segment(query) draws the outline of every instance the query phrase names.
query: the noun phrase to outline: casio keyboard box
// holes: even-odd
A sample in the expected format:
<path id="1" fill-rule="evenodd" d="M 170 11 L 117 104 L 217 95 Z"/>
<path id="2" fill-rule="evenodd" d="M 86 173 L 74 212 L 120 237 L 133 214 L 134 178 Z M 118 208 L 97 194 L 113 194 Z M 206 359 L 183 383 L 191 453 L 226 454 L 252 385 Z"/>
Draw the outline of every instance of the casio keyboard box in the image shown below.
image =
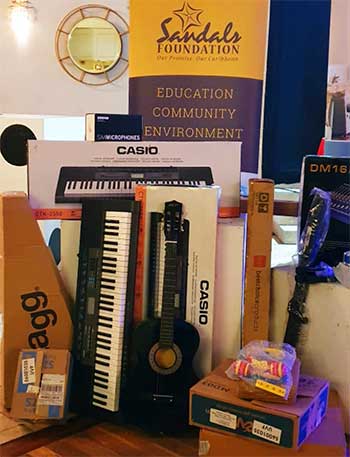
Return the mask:
<path id="1" fill-rule="evenodd" d="M 88 141 L 142 141 L 143 120 L 141 115 L 117 114 L 95 113 L 88 113 L 85 117 L 85 139 Z"/>
<path id="2" fill-rule="evenodd" d="M 69 351 L 49 349 L 42 350 L 25 349 L 20 352 L 18 359 L 17 370 L 12 402 L 11 416 L 17 419 L 29 419 L 33 420 L 40 419 L 63 419 L 67 411 L 70 386 L 71 362 L 71 356 Z"/>
<path id="3" fill-rule="evenodd" d="M 86 198 L 106 198 L 114 197 L 133 198 L 136 184 L 147 184 L 190 186 L 210 185 L 215 184 L 221 186 L 220 214 L 226 217 L 239 217 L 240 193 L 240 157 L 241 143 L 237 142 L 177 142 L 81 142 L 29 141 L 29 197 L 36 219 L 81 219 L 81 202 Z"/>
<path id="4" fill-rule="evenodd" d="M 1 350 L 2 402 L 5 408 L 9 408 L 11 404 L 18 354 L 22 348 L 43 349 L 47 348 L 71 350 L 72 326 L 68 303 L 67 295 L 50 249 L 46 246 L 37 222 L 34 218 L 26 195 L 20 191 L 15 193 L 5 193 L 0 195 L 0 310 L 3 320 L 3 327 L 1 343 Z"/>
<path id="5" fill-rule="evenodd" d="M 309 208 L 313 197 L 311 194 L 312 189 L 316 187 L 324 190 L 330 193 L 331 199 L 331 216 L 330 223 L 327 235 L 319 254 L 318 259 L 324 261 L 330 265 L 335 265 L 342 260 L 344 252 L 350 249 L 350 157 L 308 156 L 306 156 L 303 162 L 301 180 L 301 188 L 299 210 L 299 237 L 305 225 Z"/>
<path id="6" fill-rule="evenodd" d="M 149 269 L 151 232 L 151 215 L 155 213 L 163 214 L 165 202 L 175 200 L 182 203 L 182 213 L 183 230 L 188 226 L 186 258 L 179 260 L 187 270 L 183 287 L 186 287 L 186 297 L 184 318 L 196 327 L 200 336 L 200 345 L 194 360 L 194 367 L 198 376 L 206 375 L 212 368 L 214 301 L 215 263 L 217 220 L 218 202 L 220 189 L 216 186 L 195 188 L 188 187 L 136 186 L 135 199 L 141 201 L 141 209 L 137 261 L 134 314 L 134 320 L 139 321 L 146 318 L 148 314 L 148 307 L 150 268 Z M 163 260 L 160 256 L 157 262 L 159 269 L 158 283 L 162 284 L 164 279 Z"/>
<path id="7" fill-rule="evenodd" d="M 297 401 L 291 405 L 244 400 L 238 397 L 239 382 L 228 378 L 225 372 L 233 359 L 227 359 L 205 378 L 201 380 L 190 389 L 190 414 L 189 421 L 192 425 L 233 436 L 248 438 L 260 443 L 269 443 L 282 451 L 282 448 L 297 449 L 305 442 L 308 437 L 320 424 L 326 415 L 329 391 L 329 382 L 323 379 L 308 377 L 300 378 Z"/>

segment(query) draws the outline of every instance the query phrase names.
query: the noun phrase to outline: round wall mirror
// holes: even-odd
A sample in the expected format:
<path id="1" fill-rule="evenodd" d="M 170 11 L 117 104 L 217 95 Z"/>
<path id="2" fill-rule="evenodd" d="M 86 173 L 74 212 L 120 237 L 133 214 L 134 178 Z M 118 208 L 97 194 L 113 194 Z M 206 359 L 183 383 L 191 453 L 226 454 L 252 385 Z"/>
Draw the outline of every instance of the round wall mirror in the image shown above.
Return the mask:
<path id="1" fill-rule="evenodd" d="M 81 5 L 68 13 L 59 24 L 56 32 L 55 47 L 57 59 L 64 71 L 77 81 L 84 84 L 96 86 L 112 83 L 126 72 L 128 67 L 128 42 L 129 28 L 127 23 L 119 13 L 106 6 L 95 4 Z"/>
<path id="2" fill-rule="evenodd" d="M 68 37 L 67 48 L 70 56 L 75 65 L 85 72 L 93 74 L 100 74 L 110 70 L 114 67 L 120 58 L 122 51 L 122 43 L 121 38 L 117 30 L 113 24 L 102 18 L 98 17 L 90 17 L 81 20 L 73 27 Z"/>

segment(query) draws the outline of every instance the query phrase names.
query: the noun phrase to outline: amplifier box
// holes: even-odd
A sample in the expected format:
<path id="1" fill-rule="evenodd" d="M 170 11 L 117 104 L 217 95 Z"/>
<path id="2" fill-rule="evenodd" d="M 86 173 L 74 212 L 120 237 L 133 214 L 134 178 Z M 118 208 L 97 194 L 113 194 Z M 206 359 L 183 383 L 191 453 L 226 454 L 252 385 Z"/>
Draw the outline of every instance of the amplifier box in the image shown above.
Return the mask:
<path id="1" fill-rule="evenodd" d="M 161 233 L 155 235 L 151 230 L 151 222 L 152 214 L 164 214 L 165 203 L 173 200 L 182 203 L 182 231 L 186 232 L 183 237 L 186 245 L 177 257 L 177 265 L 182 264 L 182 272 L 177 276 L 182 278 L 181 286 L 177 293 L 179 297 L 185 292 L 184 318 L 196 327 L 200 336 L 200 345 L 194 361 L 194 367 L 199 377 L 211 372 L 212 366 L 213 334 L 215 284 L 215 260 L 219 188 L 215 186 L 197 188 L 185 187 L 137 186 L 135 198 L 141 202 L 141 208 L 139 238 L 135 293 L 134 317 L 136 322 L 149 316 L 148 307 L 150 300 L 149 289 L 158 281 L 162 290 L 165 274 L 161 272 L 164 259 L 161 245 L 159 250 L 160 254 L 152 266 L 150 262 L 152 251 L 150 247 L 154 237 L 159 239 L 162 245 Z M 155 280 L 150 281 L 151 271 L 160 270 Z"/>
<path id="2" fill-rule="evenodd" d="M 30 203 L 37 219 L 81 219 L 81 202 L 87 198 L 134 198 L 135 186 L 139 183 L 150 183 L 158 185 L 198 186 L 215 184 L 221 187 L 220 214 L 224 217 L 238 217 L 240 205 L 240 164 L 241 142 L 235 142 L 113 142 L 46 141 L 29 141 L 28 175 Z"/>
<path id="3" fill-rule="evenodd" d="M 310 192 L 316 187 L 328 192 L 331 197 L 331 209 L 329 229 L 324 243 L 319 253 L 318 260 L 322 260 L 332 266 L 342 261 L 344 251 L 350 250 L 350 157 L 310 156 L 306 156 L 303 162 L 301 180 L 301 188 L 299 210 L 299 238 L 305 225 L 308 213 L 313 197 Z"/>

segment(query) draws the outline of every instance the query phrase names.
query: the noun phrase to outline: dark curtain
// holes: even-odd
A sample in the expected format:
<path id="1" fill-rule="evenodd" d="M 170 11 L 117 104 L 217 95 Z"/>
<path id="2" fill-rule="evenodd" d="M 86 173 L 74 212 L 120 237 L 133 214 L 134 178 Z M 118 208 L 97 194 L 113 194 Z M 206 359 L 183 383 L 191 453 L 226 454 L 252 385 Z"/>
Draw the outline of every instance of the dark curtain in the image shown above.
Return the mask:
<path id="1" fill-rule="evenodd" d="M 329 35 L 331 0 L 271 0 L 269 38 L 264 119 L 263 144 L 263 177 L 274 179 L 276 183 L 299 182 L 302 159 L 305 154 L 315 154 L 321 139 L 324 135 L 328 60 Z"/>

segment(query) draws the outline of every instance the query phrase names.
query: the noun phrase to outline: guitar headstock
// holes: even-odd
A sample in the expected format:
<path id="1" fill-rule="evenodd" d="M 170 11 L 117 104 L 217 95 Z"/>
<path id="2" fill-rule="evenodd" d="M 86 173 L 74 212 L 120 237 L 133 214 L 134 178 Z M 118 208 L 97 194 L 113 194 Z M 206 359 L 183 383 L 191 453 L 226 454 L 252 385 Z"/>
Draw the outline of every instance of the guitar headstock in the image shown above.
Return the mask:
<path id="1" fill-rule="evenodd" d="M 182 219 L 182 203 L 173 200 L 165 203 L 164 214 L 164 225 L 165 241 L 178 241 L 178 235 L 181 229 Z"/>

